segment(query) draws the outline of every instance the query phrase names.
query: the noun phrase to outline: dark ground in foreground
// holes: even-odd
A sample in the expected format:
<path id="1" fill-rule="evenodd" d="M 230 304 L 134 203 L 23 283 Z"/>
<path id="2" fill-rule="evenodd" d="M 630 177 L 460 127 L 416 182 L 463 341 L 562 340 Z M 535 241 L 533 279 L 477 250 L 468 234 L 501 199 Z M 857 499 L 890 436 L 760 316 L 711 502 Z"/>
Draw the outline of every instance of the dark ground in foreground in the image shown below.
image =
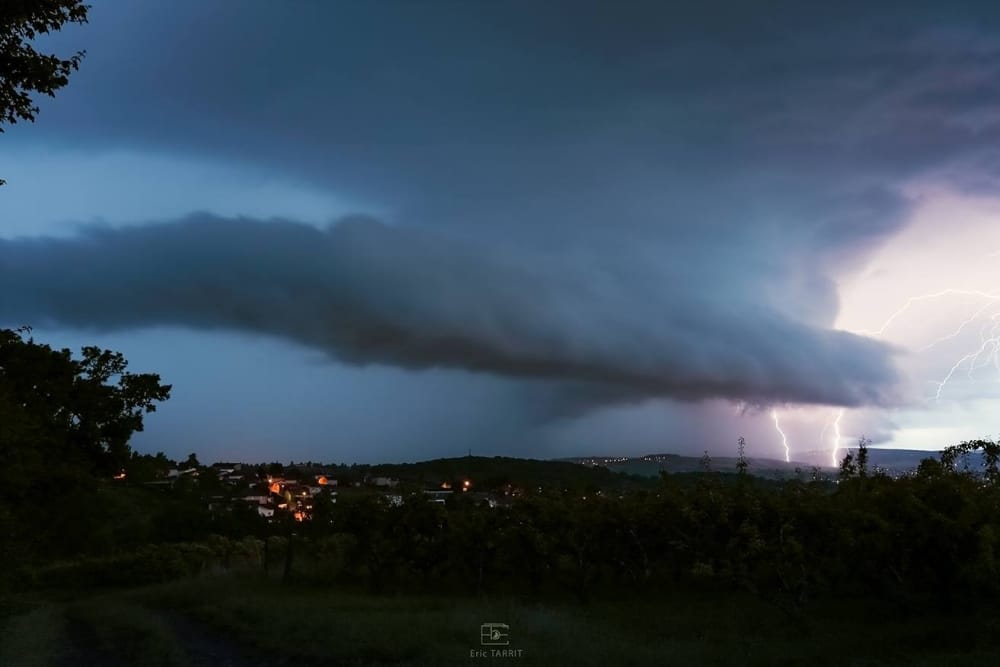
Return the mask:
<path id="1" fill-rule="evenodd" d="M 904 618 L 899 610 L 875 601 L 840 601 L 811 605 L 797 621 L 775 606 L 749 596 L 732 594 L 664 595 L 663 600 L 603 600 L 584 606 L 562 603 L 540 603 L 498 598 L 458 598 L 419 596 L 372 596 L 312 587 L 283 587 L 260 578 L 216 577 L 111 593 L 32 597 L 15 600 L 15 612 L 4 617 L 0 641 L 0 665 L 15 667 L 97 665 L 260 667 L 286 665 L 442 665 L 447 664 L 602 665 L 1000 665 L 1000 613 L 969 610 Z M 470 652 L 480 650 L 480 624 L 489 622 L 506 623 L 510 628 L 510 649 L 521 650 L 519 658 L 470 657 Z"/>

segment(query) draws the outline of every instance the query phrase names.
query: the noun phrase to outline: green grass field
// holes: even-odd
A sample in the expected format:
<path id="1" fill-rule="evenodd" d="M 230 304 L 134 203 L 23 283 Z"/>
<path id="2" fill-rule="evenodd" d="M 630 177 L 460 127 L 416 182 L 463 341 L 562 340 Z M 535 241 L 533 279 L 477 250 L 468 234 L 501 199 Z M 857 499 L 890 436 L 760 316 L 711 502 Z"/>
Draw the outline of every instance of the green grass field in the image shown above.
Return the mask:
<path id="1" fill-rule="evenodd" d="M 871 602 L 815 606 L 796 624 L 779 609 L 751 597 L 731 594 L 668 596 L 659 601 L 600 601 L 586 606 L 493 599 L 416 596 L 372 596 L 323 588 L 289 587 L 254 577 L 214 577 L 71 599 L 36 598 L 19 600 L 15 611 L 4 618 L 0 647 L 0 665 L 20 666 L 85 664 L 174 666 L 185 665 L 399 665 L 498 664 L 599 666 L 618 665 L 981 665 L 1000 663 L 1000 615 L 943 616 L 905 619 L 891 609 Z M 480 623 L 505 622 L 510 629 L 508 648 L 521 653 L 511 657 L 469 657 L 480 650 Z"/>

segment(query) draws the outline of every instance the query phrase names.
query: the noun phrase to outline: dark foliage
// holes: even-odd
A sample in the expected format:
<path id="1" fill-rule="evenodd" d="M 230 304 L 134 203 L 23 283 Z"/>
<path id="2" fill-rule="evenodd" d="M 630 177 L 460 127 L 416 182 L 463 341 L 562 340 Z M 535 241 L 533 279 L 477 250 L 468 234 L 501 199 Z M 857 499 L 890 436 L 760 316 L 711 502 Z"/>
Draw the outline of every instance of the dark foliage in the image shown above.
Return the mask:
<path id="1" fill-rule="evenodd" d="M 298 524 L 283 510 L 270 523 L 239 498 L 270 471 L 309 477 L 315 464 L 245 466 L 245 480 L 224 483 L 192 453 L 184 463 L 202 472 L 165 481 L 166 471 L 178 464 L 161 455 L 131 453 L 127 437 L 142 427 L 142 417 L 169 394 L 156 375 L 129 375 L 121 355 L 86 347 L 80 359 L 25 338 L 24 332 L 3 331 L 0 341 L 0 474 L 1 514 L 6 562 L 34 572 L 37 583 L 72 580 L 74 570 L 116 585 L 154 581 L 212 568 L 248 567 L 290 580 L 302 579 L 387 592 L 519 593 L 526 596 L 567 595 L 582 601 L 605 595 L 658 595 L 671 590 L 750 591 L 796 618 L 815 597 L 878 596 L 907 609 L 953 606 L 991 599 L 1000 593 L 1000 443 L 978 439 L 947 448 L 938 460 L 925 459 L 914 474 L 895 478 L 868 466 L 866 439 L 844 459 L 838 480 L 764 480 L 754 477 L 744 457 L 736 475 L 713 472 L 706 456 L 704 473 L 662 476 L 643 485 L 605 470 L 552 462 L 470 457 L 405 466 L 342 466 L 344 476 L 400 475 L 398 505 L 371 488 L 347 486 L 338 497 L 316 495 L 312 519 Z M 501 502 L 491 508 L 485 494 L 454 492 L 444 504 L 432 502 L 422 488 L 469 475 L 475 489 L 491 488 Z M 111 481 L 119 466 L 128 470 L 127 480 Z M 209 545 L 209 549 L 169 546 L 180 543 Z"/>
<path id="2" fill-rule="evenodd" d="M 65 58 L 39 52 L 30 43 L 37 37 L 60 29 L 67 23 L 86 24 L 89 6 L 79 0 L 4 0 L 0 5 L 0 133 L 4 132 L 3 125 L 24 121 L 33 121 L 39 111 L 32 94 L 53 95 L 68 83 L 70 74 L 77 69 L 84 55 L 82 51 Z"/>
<path id="3" fill-rule="evenodd" d="M 0 330 L 0 462 L 0 526 L 3 530 L 4 556 L 27 558 L 39 553 L 77 552 L 100 531 L 98 524 L 108 523 L 103 512 L 118 499 L 101 486 L 130 461 L 129 437 L 143 428 L 144 415 L 156 409 L 156 403 L 168 399 L 170 386 L 161 384 L 158 374 L 129 374 L 123 355 L 93 347 L 83 347 L 81 358 L 75 360 L 68 349 L 56 350 L 27 337 L 27 330 Z"/>

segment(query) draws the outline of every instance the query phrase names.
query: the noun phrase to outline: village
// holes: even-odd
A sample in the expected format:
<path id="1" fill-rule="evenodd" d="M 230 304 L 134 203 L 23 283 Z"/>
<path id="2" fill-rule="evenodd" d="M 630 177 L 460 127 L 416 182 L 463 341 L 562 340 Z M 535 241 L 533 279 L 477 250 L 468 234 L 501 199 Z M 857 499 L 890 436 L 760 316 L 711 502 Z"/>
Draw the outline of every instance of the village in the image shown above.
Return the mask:
<path id="1" fill-rule="evenodd" d="M 432 482 L 405 480 L 388 476 L 365 474 L 347 474 L 347 479 L 339 478 L 337 467 L 291 463 L 287 466 L 237 463 L 219 463 L 203 466 L 190 459 L 195 465 L 179 466 L 159 471 L 155 478 L 139 481 L 143 486 L 167 488 L 193 486 L 202 491 L 209 511 L 216 513 L 230 511 L 239 504 L 254 509 L 259 516 L 271 522 L 281 521 L 285 512 L 298 522 L 311 520 L 317 505 L 321 503 L 337 504 L 338 497 L 364 495 L 377 498 L 388 506 L 400 506 L 408 496 L 419 495 L 431 503 L 444 505 L 456 494 L 473 503 L 495 508 L 499 505 L 508 505 L 524 491 L 509 484 L 498 490 L 477 490 L 474 481 L 464 476 Z M 130 478 L 123 470 L 112 479 L 122 483 Z"/>

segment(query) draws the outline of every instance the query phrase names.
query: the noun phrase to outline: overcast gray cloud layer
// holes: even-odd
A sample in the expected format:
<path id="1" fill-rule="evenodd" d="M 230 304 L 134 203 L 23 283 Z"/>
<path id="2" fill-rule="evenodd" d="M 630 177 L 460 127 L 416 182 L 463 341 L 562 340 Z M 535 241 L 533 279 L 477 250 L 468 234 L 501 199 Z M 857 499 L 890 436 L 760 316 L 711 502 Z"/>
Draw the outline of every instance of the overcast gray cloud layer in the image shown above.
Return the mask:
<path id="1" fill-rule="evenodd" d="M 654 396 L 877 405 L 898 398 L 893 353 L 883 345 L 830 330 L 839 306 L 835 279 L 854 270 L 904 225 L 914 205 L 905 185 L 929 176 L 961 188 L 991 189 L 1000 173 L 1000 42 L 993 3 L 911 3 L 897 12 L 860 3 L 550 2 L 179 2 L 160 4 L 95 0 L 91 25 L 55 36 L 54 47 L 89 50 L 82 69 L 56 100 L 45 100 L 37 125 L 13 128 L 2 140 L 13 149 L 169 155 L 171 162 L 241 164 L 355 203 L 384 222 L 356 219 L 323 230 L 291 222 L 162 214 L 152 209 L 131 228 L 86 230 L 75 240 L 8 240 L 0 243 L 1 318 L 120 330 L 165 323 L 276 334 L 355 363 L 377 362 L 410 368 L 451 367 L 516 377 L 555 378 L 565 394 L 585 403 Z M 17 188 L 17 171 L 3 176 Z"/>

